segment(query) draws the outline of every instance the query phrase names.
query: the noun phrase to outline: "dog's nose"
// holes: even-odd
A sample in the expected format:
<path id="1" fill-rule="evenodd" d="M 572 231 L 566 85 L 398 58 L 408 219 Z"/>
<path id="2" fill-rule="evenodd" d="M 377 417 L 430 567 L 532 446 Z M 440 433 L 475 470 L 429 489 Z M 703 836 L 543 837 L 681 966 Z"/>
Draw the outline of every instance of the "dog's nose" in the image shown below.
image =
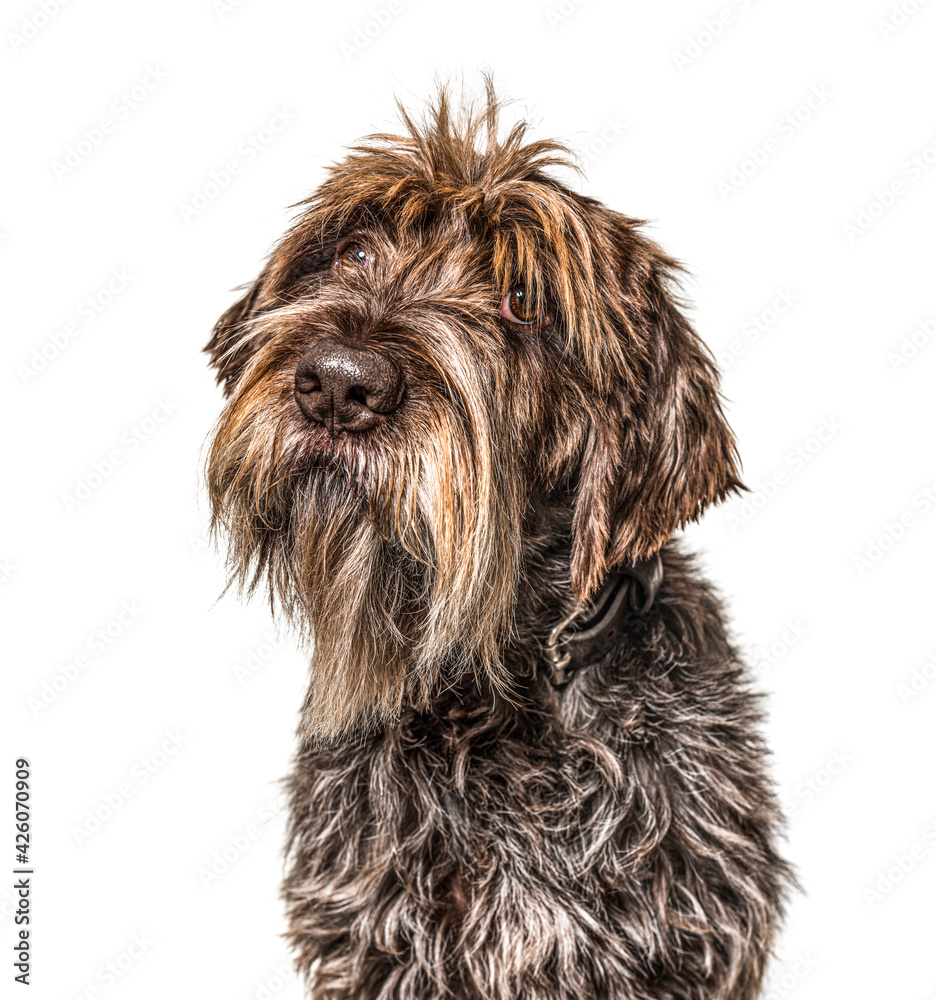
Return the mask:
<path id="1" fill-rule="evenodd" d="M 339 431 L 359 432 L 373 427 L 383 415 L 393 413 L 402 398 L 403 382 L 401 372 L 390 359 L 372 350 L 359 348 L 335 341 L 325 341 L 317 344 L 305 353 L 298 363 L 295 375 L 295 394 L 300 407 L 309 419 L 325 425 L 333 434 Z"/>

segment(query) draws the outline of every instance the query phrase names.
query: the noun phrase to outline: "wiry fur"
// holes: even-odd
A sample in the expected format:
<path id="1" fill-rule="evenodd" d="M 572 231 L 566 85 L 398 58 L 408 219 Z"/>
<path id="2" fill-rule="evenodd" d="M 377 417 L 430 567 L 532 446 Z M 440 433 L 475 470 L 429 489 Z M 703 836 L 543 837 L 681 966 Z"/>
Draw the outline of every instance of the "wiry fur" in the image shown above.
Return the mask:
<path id="1" fill-rule="evenodd" d="M 248 590 L 261 582 L 316 644 L 292 790 L 291 871 L 285 887 L 298 965 L 322 1000 L 469 998 L 541 1000 L 751 1000 L 757 993 L 790 872 L 772 847 L 779 816 L 764 774 L 755 707 L 713 597 L 669 539 L 677 528 L 738 486 L 733 440 L 720 410 L 714 365 L 676 305 L 670 285 L 678 266 L 640 233 L 639 224 L 567 189 L 546 172 L 565 152 L 556 142 L 525 142 L 523 124 L 500 136 L 497 103 L 490 89 L 483 107 L 454 111 L 444 91 L 424 123 L 404 115 L 406 135 L 372 137 L 331 170 L 246 295 L 218 322 L 208 349 L 229 397 L 212 442 L 207 475 L 217 527 L 226 529 L 232 574 Z M 405 395 L 396 412 L 363 434 L 336 434 L 306 418 L 293 397 L 296 365 L 309 346 L 331 338 L 386 354 L 404 373 Z M 560 690 L 549 684 L 542 639 L 561 616 L 592 593 L 613 566 L 664 547 L 665 582 L 650 612 L 631 615 L 614 645 Z M 518 284 L 548 303 L 549 319 L 525 328 L 502 320 L 497 304 Z M 367 248 L 368 263 L 356 269 L 334 264 L 341 247 L 351 238 Z"/>

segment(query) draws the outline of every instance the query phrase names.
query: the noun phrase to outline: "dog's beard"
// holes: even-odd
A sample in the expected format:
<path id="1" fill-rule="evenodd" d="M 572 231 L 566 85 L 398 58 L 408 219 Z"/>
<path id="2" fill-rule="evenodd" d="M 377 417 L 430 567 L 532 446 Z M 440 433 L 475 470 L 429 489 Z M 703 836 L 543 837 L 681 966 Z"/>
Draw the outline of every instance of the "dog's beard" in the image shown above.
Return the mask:
<path id="1" fill-rule="evenodd" d="M 248 593 L 266 580 L 272 601 L 314 642 L 305 729 L 310 737 L 325 740 L 396 718 L 404 706 L 427 707 L 432 697 L 469 670 L 501 692 L 509 690 L 499 653 L 511 628 L 513 599 L 520 558 L 520 529 L 525 501 L 517 492 L 516 479 L 495 455 L 493 416 L 482 407 L 489 393 L 469 376 L 478 366 L 457 363 L 459 347 L 446 343 L 445 389 L 412 425 L 380 440 L 346 441 L 326 454 L 309 454 L 309 429 L 297 418 L 291 370 L 282 347 L 261 351 L 245 372 L 215 431 L 207 467 L 214 528 L 226 532 L 231 579 Z"/>

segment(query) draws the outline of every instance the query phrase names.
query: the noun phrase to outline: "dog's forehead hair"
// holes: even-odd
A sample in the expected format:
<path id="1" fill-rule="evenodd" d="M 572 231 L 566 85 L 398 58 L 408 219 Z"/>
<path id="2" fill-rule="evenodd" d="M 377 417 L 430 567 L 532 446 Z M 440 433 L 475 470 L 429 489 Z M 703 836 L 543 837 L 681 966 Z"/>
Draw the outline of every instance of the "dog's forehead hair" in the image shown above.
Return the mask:
<path id="1" fill-rule="evenodd" d="M 321 187 L 304 203 L 289 253 L 293 255 L 297 244 L 314 243 L 378 224 L 411 251 L 425 241 L 465 248 L 459 263 L 472 270 L 478 260 L 487 268 L 487 279 L 501 295 L 517 284 L 549 294 L 571 337 L 578 339 L 597 368 L 606 367 L 618 351 L 608 335 L 614 325 L 608 313 L 611 286 L 617 283 L 610 258 L 617 251 L 607 245 L 633 222 L 609 212 L 595 201 L 577 194 L 548 173 L 551 167 L 574 168 L 567 148 L 559 141 L 530 139 L 528 123 L 519 120 L 504 134 L 498 123 L 500 107 L 491 94 L 481 107 L 453 106 L 444 92 L 422 121 L 416 121 L 401 107 L 405 133 L 368 136 L 330 169 Z"/>
<path id="2" fill-rule="evenodd" d="M 344 275 L 352 277 L 359 272 L 362 276 L 375 275 L 379 281 L 425 287 L 458 285 L 467 291 L 476 285 L 490 292 L 493 275 L 491 240 L 454 220 L 426 219 L 415 225 L 400 227 L 387 220 L 373 219 L 366 224 L 354 228 L 338 245 L 339 253 L 362 249 L 364 258 L 363 268 L 346 267 L 341 270 Z"/>
<path id="3" fill-rule="evenodd" d="M 265 311 L 336 285 L 329 276 L 341 239 L 357 230 L 375 228 L 395 245 L 389 259 L 402 250 L 410 269 L 383 270 L 398 298 L 415 284 L 423 291 L 440 259 L 444 259 L 443 281 L 434 283 L 435 290 L 447 285 L 482 310 L 482 297 L 495 320 L 497 300 L 518 284 L 549 299 L 549 311 L 573 355 L 598 394 L 613 395 L 621 384 L 641 385 L 659 349 L 660 317 L 671 309 L 668 285 L 678 275 L 679 266 L 639 232 L 641 224 L 569 189 L 548 171 L 555 165 L 570 166 L 567 147 L 555 141 L 530 139 L 528 124 L 517 121 L 505 135 L 498 125 L 500 105 L 490 92 L 481 107 L 454 106 L 444 92 L 419 122 L 402 109 L 403 133 L 371 135 L 328 170 L 324 183 L 298 207 L 301 213 L 232 318 Z M 364 279 L 357 287 L 377 289 L 373 279 Z"/>
<path id="4" fill-rule="evenodd" d="M 519 283 L 536 292 L 548 292 L 565 306 L 565 314 L 595 308 L 587 293 L 593 290 L 586 276 L 593 252 L 587 224 L 573 196 L 547 177 L 533 176 L 488 187 L 437 179 L 428 184 L 415 167 L 406 180 L 377 190 L 374 179 L 363 201 L 349 205 L 346 186 L 357 187 L 354 181 L 363 157 L 360 153 L 335 169 L 330 182 L 323 186 L 300 224 L 300 242 L 312 242 L 323 233 L 331 233 L 340 247 L 344 238 L 358 238 L 376 258 L 399 269 L 433 271 L 443 266 L 449 280 L 460 274 L 467 280 L 486 280 L 500 295 Z M 578 284 L 573 260 L 580 269 Z"/>

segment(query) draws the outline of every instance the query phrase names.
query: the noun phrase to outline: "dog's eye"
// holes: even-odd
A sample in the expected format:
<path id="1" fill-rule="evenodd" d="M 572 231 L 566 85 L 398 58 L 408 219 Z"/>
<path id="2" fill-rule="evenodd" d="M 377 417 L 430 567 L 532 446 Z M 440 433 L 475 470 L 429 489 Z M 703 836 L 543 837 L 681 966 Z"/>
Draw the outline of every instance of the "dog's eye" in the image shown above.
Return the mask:
<path id="1" fill-rule="evenodd" d="M 340 247 L 336 255 L 336 268 L 343 269 L 365 266 L 373 260 L 373 254 L 362 244 L 358 242 L 350 242 Z"/>
<path id="2" fill-rule="evenodd" d="M 509 322 L 518 325 L 531 325 L 548 321 L 548 315 L 538 299 L 522 286 L 518 286 L 510 291 L 501 304 L 500 309 L 500 315 Z"/>

